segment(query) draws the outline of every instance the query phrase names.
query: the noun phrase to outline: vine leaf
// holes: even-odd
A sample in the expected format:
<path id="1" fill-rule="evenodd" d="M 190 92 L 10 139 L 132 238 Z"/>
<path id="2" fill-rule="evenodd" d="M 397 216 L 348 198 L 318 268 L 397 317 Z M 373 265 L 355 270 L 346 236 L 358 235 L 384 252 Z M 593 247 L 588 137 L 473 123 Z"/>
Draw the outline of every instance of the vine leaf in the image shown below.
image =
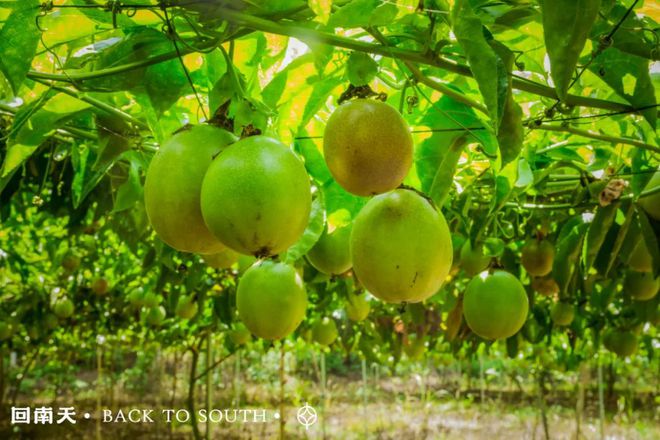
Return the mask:
<path id="1" fill-rule="evenodd" d="M 540 0 L 545 44 L 550 62 L 551 75 L 555 85 L 558 98 L 564 102 L 566 98 L 580 54 L 584 47 L 599 10 L 601 0 Z"/>
<path id="2" fill-rule="evenodd" d="M 457 0 L 452 11 L 453 29 L 455 35 L 464 51 L 467 58 L 473 75 L 477 82 L 480 91 L 483 97 L 496 132 L 499 128 L 502 118 L 509 88 L 509 82 L 508 73 L 504 62 L 491 47 L 484 34 L 484 28 L 481 21 L 472 8 L 468 0 Z"/>
<path id="3" fill-rule="evenodd" d="M 36 0 L 23 0 L 14 2 L 12 11 L 0 31 L 0 69 L 9 82 L 15 95 L 16 95 L 28 72 L 36 52 L 41 33 L 37 27 L 35 19 L 35 13 L 40 3 Z"/>
<path id="4" fill-rule="evenodd" d="M 296 243 L 290 247 L 282 257 L 282 261 L 286 263 L 293 263 L 308 253 L 318 240 L 322 234 L 325 224 L 325 208 L 322 193 L 321 193 L 313 200 L 311 210 L 309 223 L 300 239 Z"/>
<path id="5" fill-rule="evenodd" d="M 473 109 L 446 96 L 444 96 L 432 105 L 421 120 L 421 124 L 434 130 L 433 134 L 421 142 L 415 152 L 415 164 L 423 191 L 428 193 L 433 183 L 437 170 L 454 139 L 464 133 L 469 131 L 468 143 L 478 142 L 486 155 L 492 158 L 497 157 L 497 141 L 490 130 L 486 129 L 483 122 L 479 119 Z"/>
<path id="6" fill-rule="evenodd" d="M 33 103 L 22 108 L 17 114 L 15 122 L 8 140 L 7 152 L 0 176 L 4 177 L 8 175 L 27 160 L 47 138 L 53 131 L 78 114 L 90 108 L 90 104 L 84 102 L 65 94 L 54 94 L 47 92 L 42 98 Z"/>
<path id="7" fill-rule="evenodd" d="M 655 130 L 657 115 L 656 103 L 655 90 L 649 72 L 649 60 L 625 53 L 615 48 L 608 48 L 602 53 L 589 65 L 589 69 L 597 75 L 606 83 L 621 97 L 625 99 L 636 108 L 651 107 L 641 113 L 644 117 Z M 634 82 L 634 86 L 631 91 L 626 85 Z M 629 81 L 630 76 L 635 81 Z"/>

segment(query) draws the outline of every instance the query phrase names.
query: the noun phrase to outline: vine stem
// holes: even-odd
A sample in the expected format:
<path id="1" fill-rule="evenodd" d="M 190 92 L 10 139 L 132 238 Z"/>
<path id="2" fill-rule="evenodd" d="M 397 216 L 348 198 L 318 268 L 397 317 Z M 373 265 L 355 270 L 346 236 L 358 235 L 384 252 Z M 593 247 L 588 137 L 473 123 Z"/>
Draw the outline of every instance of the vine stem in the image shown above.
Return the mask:
<path id="1" fill-rule="evenodd" d="M 534 129 L 538 129 L 547 131 L 564 132 L 588 138 L 605 141 L 606 142 L 617 143 L 635 146 L 647 150 L 652 151 L 656 153 L 660 153 L 660 147 L 645 143 L 634 139 L 604 135 L 585 130 L 578 129 L 568 126 L 558 126 L 547 124 L 541 124 L 540 126 L 532 127 Z"/>
<path id="2" fill-rule="evenodd" d="M 471 77 L 472 73 L 469 67 L 438 56 L 429 57 L 425 54 L 404 49 L 375 44 L 318 31 L 314 29 L 287 24 L 283 24 L 220 7 L 218 11 L 225 20 L 259 31 L 292 37 L 305 41 L 305 40 L 398 59 L 405 61 L 437 67 L 465 76 Z M 611 110 L 635 110 L 631 106 L 611 101 L 573 95 L 569 95 L 566 100 L 567 104 L 575 106 L 600 108 Z M 549 98 L 554 99 L 558 98 L 554 88 L 530 81 L 512 77 L 512 84 L 513 88 Z"/>

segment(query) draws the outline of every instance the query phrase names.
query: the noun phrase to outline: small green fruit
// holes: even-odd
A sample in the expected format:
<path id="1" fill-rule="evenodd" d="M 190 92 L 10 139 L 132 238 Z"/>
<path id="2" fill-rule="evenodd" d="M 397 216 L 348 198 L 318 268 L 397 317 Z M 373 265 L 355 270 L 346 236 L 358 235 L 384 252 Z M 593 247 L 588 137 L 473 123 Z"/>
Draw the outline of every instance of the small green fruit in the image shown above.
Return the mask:
<path id="1" fill-rule="evenodd" d="M 540 241 L 535 239 L 530 240 L 523 246 L 521 260 L 523 266 L 530 275 L 541 277 L 549 274 L 552 270 L 555 252 L 554 246 L 549 242 L 544 240 Z"/>
<path id="2" fill-rule="evenodd" d="M 334 320 L 325 316 L 323 319 L 316 321 L 312 328 L 312 336 L 314 341 L 321 345 L 328 346 L 332 344 L 336 340 L 338 336 L 338 331 Z"/>
<path id="3" fill-rule="evenodd" d="M 198 305 L 193 296 L 191 295 L 184 295 L 180 296 L 175 309 L 175 313 L 179 318 L 189 320 L 195 317 L 198 311 Z"/>
<path id="4" fill-rule="evenodd" d="M 304 318 L 307 305 L 307 296 L 302 279 L 292 266 L 282 263 L 265 260 L 256 263 L 244 273 L 238 284 L 236 301 L 239 315 L 246 326 L 253 334 L 264 339 L 271 340 L 280 339 L 288 335 L 296 329 Z"/>
<path id="5" fill-rule="evenodd" d="M 460 265 L 467 276 L 472 277 L 482 272 L 487 269 L 492 258 L 483 254 L 482 246 L 478 245 L 473 248 L 469 240 L 465 240 L 460 253 Z"/>
<path id="6" fill-rule="evenodd" d="M 65 319 L 71 317 L 74 312 L 74 304 L 70 299 L 66 298 L 62 298 L 57 301 L 54 305 L 53 310 L 56 316 L 61 319 Z"/>
<path id="7" fill-rule="evenodd" d="M 368 316 L 371 307 L 369 302 L 367 299 L 367 293 L 357 294 L 349 294 L 347 303 L 346 304 L 346 313 L 348 317 L 351 321 L 359 322 L 364 320 Z"/>
<path id="8" fill-rule="evenodd" d="M 575 313 L 574 305 L 562 302 L 557 302 L 553 307 L 551 311 L 551 318 L 553 322 L 557 326 L 566 326 L 570 325 L 573 321 Z"/>
<path id="9" fill-rule="evenodd" d="M 660 277 L 655 278 L 653 274 L 649 272 L 634 272 L 630 271 L 626 275 L 624 283 L 624 292 L 626 292 L 634 299 L 638 301 L 647 301 L 653 299 L 657 294 L 660 287 Z"/>
<path id="10" fill-rule="evenodd" d="M 321 272 L 327 274 L 341 274 L 349 270 L 352 266 L 352 262 L 350 252 L 350 246 L 351 224 L 344 226 L 335 228 L 329 232 L 327 227 L 314 246 L 307 254 L 307 258 L 311 265 Z"/>

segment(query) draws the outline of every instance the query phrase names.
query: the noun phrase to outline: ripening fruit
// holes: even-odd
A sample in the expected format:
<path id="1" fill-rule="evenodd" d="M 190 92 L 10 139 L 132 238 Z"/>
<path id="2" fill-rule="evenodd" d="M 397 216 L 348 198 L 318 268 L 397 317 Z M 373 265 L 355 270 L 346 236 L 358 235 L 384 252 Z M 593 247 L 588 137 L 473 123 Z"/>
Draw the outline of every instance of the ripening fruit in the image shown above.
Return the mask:
<path id="1" fill-rule="evenodd" d="M 648 215 L 656 220 L 660 220 L 660 192 L 656 192 L 655 194 L 645 197 L 639 198 L 638 202 L 641 207 L 646 211 Z M 645 187 L 644 191 L 648 191 L 657 187 L 660 186 L 660 171 L 657 171 L 653 176 Z"/>
<path id="2" fill-rule="evenodd" d="M 238 346 L 247 344 L 251 340 L 251 336 L 250 331 L 246 328 L 244 324 L 240 322 L 235 323 L 233 329 L 229 332 L 229 336 L 233 343 Z"/>
<path id="3" fill-rule="evenodd" d="M 207 254 L 221 251 L 224 247 L 211 233 L 203 221 L 200 205 L 200 194 L 203 178 L 214 157 L 228 145 L 236 140 L 233 134 L 216 127 L 205 125 L 200 125 L 178 132 L 166 141 L 152 159 L 148 169 L 144 188 L 145 206 L 150 223 L 160 238 L 170 246 L 180 251 Z"/>
<path id="4" fill-rule="evenodd" d="M 421 359 L 426 349 L 426 345 L 423 336 L 418 335 L 408 335 L 407 339 L 407 343 L 403 347 L 404 351 L 410 360 L 417 360 Z"/>
<path id="5" fill-rule="evenodd" d="M 412 164 L 413 144 L 408 125 L 397 111 L 389 105 L 379 101 L 364 99 L 358 99 L 341 104 L 329 118 L 324 133 L 324 154 L 326 162 L 335 180 L 346 190 L 356 195 L 365 196 L 380 194 L 397 188 L 404 180 Z"/>
<path id="6" fill-rule="evenodd" d="M 483 250 L 481 245 L 476 246 L 473 250 L 470 240 L 465 240 L 460 253 L 460 265 L 467 276 L 472 277 L 480 273 L 488 268 L 491 258 L 491 257 L 483 254 Z"/>
<path id="7" fill-rule="evenodd" d="M 524 268 L 530 275 L 537 276 L 545 276 L 551 272 L 553 264 L 555 252 L 554 246 L 549 241 L 532 239 L 526 242 L 522 249 L 521 261 Z"/>
<path id="8" fill-rule="evenodd" d="M 78 269 L 81 263 L 80 257 L 72 253 L 67 253 L 62 260 L 61 265 L 67 272 L 72 272 Z"/>
<path id="9" fill-rule="evenodd" d="M 563 302 L 557 302 L 553 307 L 551 311 L 551 318 L 553 322 L 556 326 L 566 326 L 570 325 L 573 321 L 575 314 L 574 305 Z"/>
<path id="10" fill-rule="evenodd" d="M 57 316 L 53 313 L 46 313 L 48 314 L 44 315 L 43 320 L 44 325 L 47 330 L 52 330 L 56 328 L 59 324 Z"/>
<path id="11" fill-rule="evenodd" d="M 367 300 L 367 296 L 366 292 L 361 294 L 348 294 L 348 300 L 346 304 L 346 312 L 347 316 L 351 321 L 358 322 L 363 321 L 368 316 L 371 307 L 369 301 Z"/>
<path id="12" fill-rule="evenodd" d="M 351 225 L 338 227 L 331 230 L 325 229 L 317 242 L 314 246 L 307 254 L 307 258 L 311 265 L 321 272 L 327 274 L 341 274 L 347 271 L 351 268 L 352 264 L 350 252 L 350 243 Z"/>
<path id="13" fill-rule="evenodd" d="M 655 297 L 660 286 L 660 278 L 655 278 L 653 274 L 649 272 L 637 272 L 629 271 L 626 275 L 624 283 L 624 292 L 626 292 L 634 299 L 638 301 L 646 301 Z"/>
<path id="14" fill-rule="evenodd" d="M 412 190 L 398 189 L 389 193 L 373 197 L 362 209 L 355 220 L 351 237 L 351 252 L 353 263 L 353 269 L 358 279 L 371 294 L 384 301 L 394 303 L 423 301 L 438 291 L 448 274 L 451 267 L 453 250 L 449 229 L 443 215 L 439 212 L 425 199 Z"/>
<path id="15" fill-rule="evenodd" d="M 162 306 L 154 306 L 148 307 L 142 309 L 141 313 L 144 317 L 145 320 L 148 325 L 156 327 L 161 326 L 166 317 L 166 309 Z"/>
<path id="16" fill-rule="evenodd" d="M 338 336 L 338 331 L 334 320 L 325 316 L 323 319 L 316 321 L 312 328 L 312 337 L 314 341 L 321 345 L 328 346 L 332 344 L 336 340 Z"/>
<path id="17" fill-rule="evenodd" d="M 657 297 L 653 300 L 640 302 L 636 301 L 632 302 L 632 309 L 634 312 L 636 318 L 641 322 L 648 322 L 652 324 L 657 326 L 660 322 L 660 302 Z"/>
<path id="18" fill-rule="evenodd" d="M 99 296 L 102 296 L 106 294 L 108 290 L 109 285 L 107 280 L 104 278 L 98 278 L 93 281 L 91 288 L 94 293 Z"/>
<path id="19" fill-rule="evenodd" d="M 299 239 L 308 224 L 311 207 L 311 188 L 309 178 L 303 164 L 290 148 L 276 140 L 263 136 L 254 136 L 240 140 L 223 151 L 211 164 L 202 184 L 201 201 L 202 214 L 207 225 L 214 235 L 226 245 L 238 252 L 248 255 L 263 256 L 275 255 L 285 250 Z"/>
<path id="20" fill-rule="evenodd" d="M 12 324 L 2 321 L 0 321 L 0 341 L 4 341 L 9 339 L 13 336 L 14 330 Z"/>
<path id="21" fill-rule="evenodd" d="M 623 358 L 633 355 L 637 351 L 638 345 L 638 341 L 636 336 L 633 332 L 611 329 L 604 334 L 603 341 L 605 348 Z"/>
<path id="22" fill-rule="evenodd" d="M 528 299 L 525 291 L 519 280 L 508 272 L 497 270 L 491 274 L 484 272 L 474 277 L 469 283 L 465 291 L 463 312 L 468 325 L 473 332 L 485 339 L 493 340 L 507 338 L 517 333 L 525 322 L 528 312 Z"/>
<path id="23" fill-rule="evenodd" d="M 644 240 L 638 240 L 629 257 L 628 264 L 629 268 L 635 271 L 640 272 L 652 272 L 653 266 L 652 257 L 648 249 Z"/>
<path id="24" fill-rule="evenodd" d="M 193 296 L 191 295 L 181 295 L 178 300 L 175 310 L 176 314 L 179 318 L 189 320 L 195 317 L 198 311 L 198 305 Z"/>
<path id="25" fill-rule="evenodd" d="M 74 312 L 74 304 L 69 298 L 63 298 L 56 301 L 53 308 L 53 311 L 57 317 L 63 319 L 68 318 L 72 316 Z"/>
<path id="26" fill-rule="evenodd" d="M 144 306 L 144 289 L 141 287 L 137 287 L 131 290 L 127 296 L 127 299 L 131 305 L 137 308 Z"/>
<path id="27" fill-rule="evenodd" d="M 547 296 L 551 296 L 555 295 L 559 293 L 559 287 L 556 281 L 550 276 L 546 276 L 544 277 L 533 277 L 531 281 L 531 287 L 536 291 L 542 295 Z"/>
<path id="28" fill-rule="evenodd" d="M 216 253 L 212 254 L 204 255 L 203 258 L 204 262 L 209 266 L 215 269 L 227 269 L 237 262 L 241 254 L 238 253 L 227 247 L 223 247 L 225 248 Z"/>
<path id="29" fill-rule="evenodd" d="M 281 339 L 295 330 L 304 318 L 307 304 L 307 296 L 302 279 L 293 267 L 289 265 L 268 260 L 264 260 L 256 263 L 244 273 L 238 284 L 236 302 L 239 315 L 246 327 L 255 335 L 264 339 L 271 340 Z"/>

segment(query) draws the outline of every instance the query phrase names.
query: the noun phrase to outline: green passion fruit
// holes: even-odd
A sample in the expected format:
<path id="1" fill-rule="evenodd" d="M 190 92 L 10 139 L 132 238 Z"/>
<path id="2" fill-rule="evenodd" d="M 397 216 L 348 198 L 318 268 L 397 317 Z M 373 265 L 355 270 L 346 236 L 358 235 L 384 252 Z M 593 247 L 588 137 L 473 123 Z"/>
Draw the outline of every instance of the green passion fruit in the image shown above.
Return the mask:
<path id="1" fill-rule="evenodd" d="M 146 323 L 151 326 L 157 327 L 161 326 L 166 317 L 166 309 L 162 306 L 153 306 L 149 307 L 142 308 L 141 315 L 143 316 Z"/>
<path id="2" fill-rule="evenodd" d="M 547 296 L 552 296 L 558 294 L 560 289 L 556 281 L 552 277 L 548 276 L 542 277 L 533 277 L 531 281 L 531 287 L 536 291 L 542 295 Z"/>
<path id="3" fill-rule="evenodd" d="M 313 248 L 307 254 L 307 259 L 312 266 L 321 272 L 327 274 L 341 274 L 349 270 L 352 266 L 350 251 L 350 246 L 351 224 L 331 229 L 327 227 L 326 228 Z"/>
<path id="4" fill-rule="evenodd" d="M 102 296 L 106 294 L 108 290 L 109 286 L 109 285 L 108 281 L 104 278 L 98 278 L 93 281 L 93 282 L 91 286 L 92 291 L 98 296 Z"/>
<path id="5" fill-rule="evenodd" d="M 198 311 L 198 305 L 193 296 L 191 295 L 183 295 L 179 297 L 175 310 L 177 316 L 182 319 L 189 320 L 195 317 Z"/>
<path id="6" fill-rule="evenodd" d="M 637 351 L 638 345 L 638 340 L 634 332 L 614 329 L 611 329 L 606 332 L 603 338 L 603 343 L 606 349 L 618 355 L 619 357 L 624 358 L 632 355 Z"/>
<path id="7" fill-rule="evenodd" d="M 389 105 L 379 101 L 364 99 L 358 99 L 341 104 L 330 117 L 325 128 L 323 149 L 326 162 L 335 180 L 346 190 L 356 195 L 365 196 L 379 194 L 395 189 L 402 183 L 412 165 L 413 143 L 408 125 L 397 111 Z"/>
<path id="8" fill-rule="evenodd" d="M 9 322 L 0 321 L 0 341 L 4 341 L 9 339 L 13 336 L 14 332 L 14 328 L 12 324 L 8 323 Z"/>
<path id="9" fill-rule="evenodd" d="M 346 304 L 346 312 L 347 316 L 351 321 L 358 322 L 363 321 L 368 315 L 370 311 L 371 307 L 367 298 L 366 292 L 361 294 L 349 294 L 347 303 Z"/>
<path id="10" fill-rule="evenodd" d="M 551 311 L 551 318 L 553 322 L 556 326 L 566 326 L 570 325 L 573 321 L 575 316 L 575 310 L 573 305 L 563 302 L 557 302 L 553 307 Z"/>
<path id="11" fill-rule="evenodd" d="M 218 252 L 213 254 L 204 255 L 203 258 L 204 262 L 209 266 L 215 269 L 226 269 L 230 268 L 233 264 L 237 263 L 241 254 L 240 254 L 229 248 L 225 246 L 225 248 Z"/>
<path id="12" fill-rule="evenodd" d="M 336 340 L 338 336 L 338 332 L 336 324 L 334 320 L 327 317 L 321 319 L 316 321 L 312 328 L 312 337 L 315 342 L 321 345 L 328 346 L 332 344 Z"/>
<path id="13" fill-rule="evenodd" d="M 358 279 L 371 294 L 380 299 L 390 303 L 413 302 L 420 302 L 437 292 L 445 280 L 451 267 L 453 251 L 449 229 L 443 215 L 439 212 L 426 200 L 414 191 L 403 189 L 398 189 L 389 193 L 374 197 L 363 207 L 355 220 L 351 237 L 351 252 L 353 263 L 353 269 Z"/>
<path id="14" fill-rule="evenodd" d="M 55 302 L 53 309 L 54 314 L 59 318 L 64 319 L 68 318 L 72 316 L 74 312 L 74 304 L 70 299 L 66 298 L 61 298 Z"/>
<path id="15" fill-rule="evenodd" d="M 466 321 L 471 330 L 482 338 L 491 340 L 507 338 L 517 333 L 525 323 L 528 312 L 528 298 L 522 285 L 516 277 L 505 271 L 497 270 L 492 273 L 483 272 L 476 276 L 469 282 L 465 292 L 463 310 Z"/>
<path id="16" fill-rule="evenodd" d="M 639 239 L 636 244 L 631 253 L 629 258 L 628 263 L 629 268 L 635 271 L 640 272 L 650 272 L 653 270 L 653 266 L 652 257 L 647 247 L 646 243 L 643 239 Z"/>
<path id="17" fill-rule="evenodd" d="M 460 264 L 465 273 L 468 277 L 472 277 L 480 273 L 488 268 L 491 258 L 491 257 L 484 255 L 482 246 L 478 245 L 473 247 L 469 240 L 465 240 L 460 253 Z"/>
<path id="18" fill-rule="evenodd" d="M 311 190 L 310 181 L 303 164 L 290 148 L 276 140 L 263 136 L 254 136 L 240 140 L 220 153 L 209 167 L 202 185 L 201 202 L 202 215 L 209 229 L 223 243 L 238 252 L 248 255 L 262 256 L 275 255 L 285 250 L 299 239 L 308 224 L 311 207 Z"/>
<path id="19" fill-rule="evenodd" d="M 657 192 L 649 196 L 639 198 L 638 204 L 648 213 L 649 217 L 650 216 L 656 220 L 660 220 L 660 192 Z M 657 188 L 660 184 L 660 171 L 656 171 L 655 173 L 646 186 L 644 191 L 648 191 Z"/>
<path id="20" fill-rule="evenodd" d="M 240 322 L 235 324 L 231 331 L 229 332 L 229 336 L 231 340 L 234 344 L 238 346 L 247 344 L 251 339 L 251 333 L 243 323 Z"/>
<path id="21" fill-rule="evenodd" d="M 239 316 L 251 333 L 263 339 L 272 340 L 280 339 L 288 335 L 296 329 L 304 318 L 307 305 L 307 296 L 302 279 L 292 266 L 282 263 L 267 260 L 256 263 L 246 271 L 240 280 L 238 286 L 236 299 Z"/>
<path id="22" fill-rule="evenodd" d="M 625 275 L 624 286 L 624 292 L 626 292 L 634 299 L 638 301 L 647 301 L 652 299 L 657 295 L 660 284 L 660 278 L 656 278 L 651 272 L 636 272 L 630 271 Z"/>
<path id="23" fill-rule="evenodd" d="M 555 253 L 554 246 L 549 241 L 543 240 L 531 239 L 526 242 L 522 249 L 521 262 L 526 271 L 531 275 L 536 276 L 544 276 L 550 273 L 552 269 Z"/>
<path id="24" fill-rule="evenodd" d="M 421 359 L 424 354 L 426 350 L 426 343 L 423 336 L 419 335 L 408 335 L 407 340 L 404 344 L 403 349 L 408 358 L 412 360 L 417 360 Z"/>
<path id="25" fill-rule="evenodd" d="M 146 212 L 153 228 L 161 239 L 170 246 L 180 251 L 207 254 L 221 251 L 225 247 L 213 235 L 204 223 L 200 206 L 200 193 L 205 174 L 214 157 L 225 147 L 236 140 L 233 134 L 219 128 L 205 125 L 200 125 L 178 132 L 162 145 L 151 161 L 147 172 L 144 190 Z"/>

